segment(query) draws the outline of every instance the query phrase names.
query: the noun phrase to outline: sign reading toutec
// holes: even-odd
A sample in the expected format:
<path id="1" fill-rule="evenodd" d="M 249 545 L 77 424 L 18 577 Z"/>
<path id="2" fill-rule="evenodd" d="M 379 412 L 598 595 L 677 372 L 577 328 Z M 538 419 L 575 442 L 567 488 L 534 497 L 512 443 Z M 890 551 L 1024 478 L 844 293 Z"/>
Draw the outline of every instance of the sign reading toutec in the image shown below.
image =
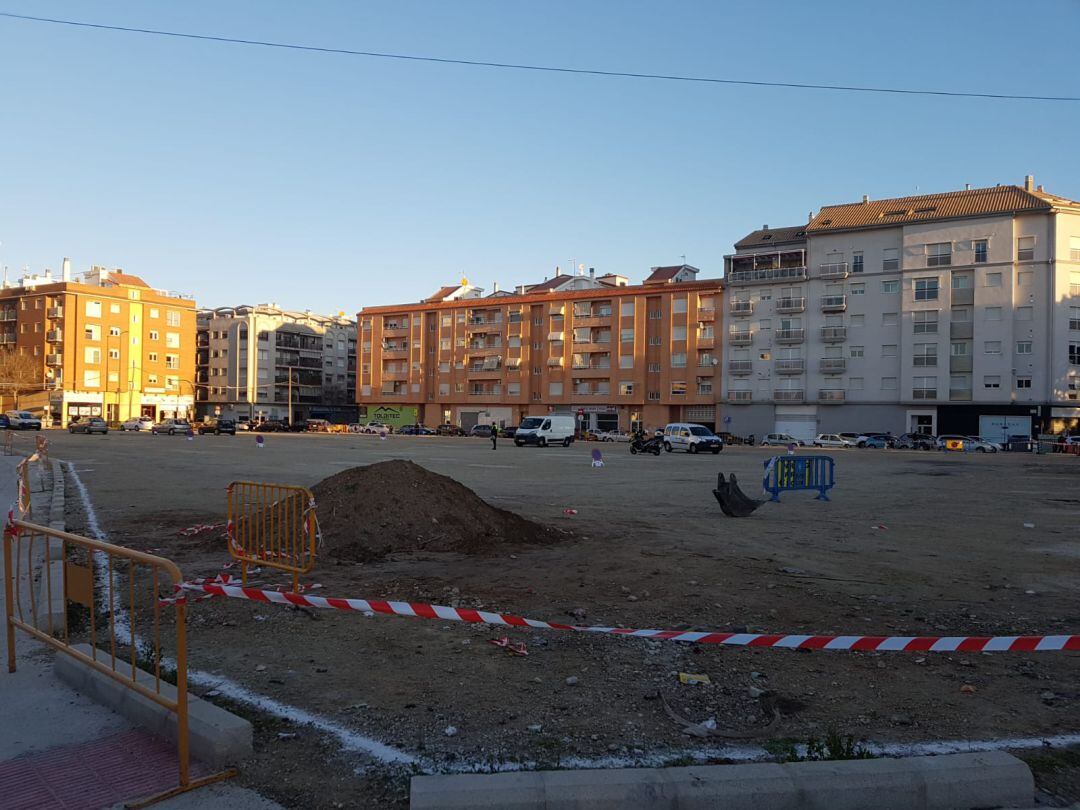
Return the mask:
<path id="1" fill-rule="evenodd" d="M 408 425 L 416 424 L 418 420 L 418 409 L 414 407 L 399 407 L 381 406 L 369 410 L 369 418 L 374 421 L 385 423 L 396 429 Z"/>

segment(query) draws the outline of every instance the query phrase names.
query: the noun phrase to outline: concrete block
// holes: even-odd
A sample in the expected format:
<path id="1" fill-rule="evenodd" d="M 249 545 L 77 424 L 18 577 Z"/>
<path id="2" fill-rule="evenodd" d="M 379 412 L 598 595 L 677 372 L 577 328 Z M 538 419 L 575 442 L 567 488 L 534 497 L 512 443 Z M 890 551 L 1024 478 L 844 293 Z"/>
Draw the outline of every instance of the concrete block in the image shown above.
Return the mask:
<path id="1" fill-rule="evenodd" d="M 843 810 L 873 807 L 877 810 L 961 810 L 1031 804 L 1034 798 L 1034 781 L 1025 763 L 1001 751 L 914 758 L 780 764 L 751 764 L 653 769 L 628 769 L 510 773 L 482 775 L 418 776 L 411 780 L 411 810 L 460 810 L 464 808 L 503 808 L 511 810 L 609 810 L 630 807 L 652 810 L 703 810 L 722 806 L 726 810 L 795 810 L 799 808 Z"/>
<path id="2" fill-rule="evenodd" d="M 36 597 L 37 628 L 47 633 L 51 631 L 56 636 L 62 636 L 66 607 L 63 590 L 64 584 L 64 563 L 57 553 L 52 556 L 47 570 L 42 560 L 41 573 L 42 575 L 35 587 Z M 46 583 L 46 577 L 51 584 L 51 599 L 50 590 Z"/>
<path id="3" fill-rule="evenodd" d="M 172 741 L 176 741 L 176 719 L 174 714 L 133 690 L 64 653 L 57 653 L 54 666 L 55 673 L 65 683 L 111 709 L 149 732 Z M 216 768 L 237 764 L 252 754 L 252 728 L 249 722 L 189 693 L 189 743 L 192 756 Z M 154 675 L 139 669 L 137 673 L 138 683 L 150 689 L 154 689 Z M 169 699 L 175 699 L 176 691 L 173 685 L 161 682 L 161 694 Z M 72 647 L 86 655 L 91 655 L 90 645 L 80 644 Z M 109 663 L 109 655 L 98 650 L 98 660 Z M 118 663 L 119 672 L 125 672 L 122 664 Z"/>

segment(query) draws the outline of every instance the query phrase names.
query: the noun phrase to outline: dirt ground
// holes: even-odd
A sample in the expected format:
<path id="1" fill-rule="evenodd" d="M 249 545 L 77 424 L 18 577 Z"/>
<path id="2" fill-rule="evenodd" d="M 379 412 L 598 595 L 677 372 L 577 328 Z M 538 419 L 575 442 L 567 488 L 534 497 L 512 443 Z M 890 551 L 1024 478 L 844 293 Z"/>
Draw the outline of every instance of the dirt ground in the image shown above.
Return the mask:
<path id="1" fill-rule="evenodd" d="M 588 444 L 542 450 L 466 439 L 405 437 L 271 436 L 259 451 L 252 437 L 54 436 L 52 454 L 72 461 L 111 540 L 176 560 L 188 578 L 215 575 L 229 558 L 217 532 L 183 539 L 179 528 L 224 520 L 224 486 L 234 478 L 311 485 L 336 472 L 390 458 L 406 458 L 467 485 L 491 504 L 572 534 L 554 545 L 511 545 L 494 557 L 427 551 L 399 552 L 369 564 L 323 556 L 309 580 L 321 584 L 320 595 L 408 600 L 503 611 L 540 619 L 610 626 L 815 634 L 1004 635 L 1078 632 L 1080 462 L 1074 457 L 835 450 L 838 483 L 828 504 L 796 492 L 744 519 L 725 518 L 710 493 L 718 471 L 734 472 L 752 496 L 769 450 L 729 447 L 719 456 L 630 456 L 625 445 L 602 445 L 605 467 L 591 468 Z M 586 761 L 650 762 L 740 756 L 745 745 L 766 744 L 770 751 L 832 730 L 877 744 L 1046 736 L 1080 731 L 1077 653 L 992 654 L 850 653 L 728 648 L 330 612 L 311 612 L 216 598 L 190 608 L 191 667 L 224 675 L 258 693 L 307 710 L 416 757 L 425 769 L 576 765 Z M 341 754 L 324 734 L 256 715 L 258 752 L 242 777 L 290 806 L 400 806 L 407 798 L 406 773 L 375 767 L 364 756 Z M 1080 799 L 1072 761 L 1041 763 L 1047 789 L 1064 798 Z M 696 722 L 712 719 L 723 737 L 688 737 L 672 713 Z M 504 634 L 528 644 L 528 657 L 516 657 L 486 642 Z M 77 532 L 85 521 L 71 488 L 68 526 Z M 679 672 L 708 675 L 709 685 L 681 685 Z M 286 577 L 264 573 L 259 580 L 277 586 Z"/>

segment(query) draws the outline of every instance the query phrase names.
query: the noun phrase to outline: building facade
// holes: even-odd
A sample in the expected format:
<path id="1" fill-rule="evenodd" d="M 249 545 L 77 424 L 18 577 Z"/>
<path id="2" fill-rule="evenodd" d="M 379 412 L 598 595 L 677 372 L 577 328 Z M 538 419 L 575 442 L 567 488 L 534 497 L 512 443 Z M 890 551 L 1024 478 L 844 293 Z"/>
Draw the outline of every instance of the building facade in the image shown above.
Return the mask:
<path id="1" fill-rule="evenodd" d="M 188 417 L 193 413 L 195 365 L 195 303 L 191 298 L 153 288 L 137 276 L 97 266 L 72 281 L 69 261 L 65 258 L 61 276 L 37 275 L 24 277 L 16 285 L 0 288 L 0 349 L 34 358 L 41 379 L 32 386 L 37 389 L 20 397 L 19 406 L 39 414 L 50 424 L 66 426 L 72 419 L 100 416 L 113 423 L 144 415 L 157 420 L 170 417 Z"/>
<path id="2" fill-rule="evenodd" d="M 818 432 L 873 431 L 982 434 L 992 439 L 1064 425 L 1080 417 L 1080 204 L 1048 193 L 1027 178 L 1024 187 L 1009 186 L 825 206 L 805 226 L 757 231 L 736 244 L 736 253 L 725 258 L 730 325 L 723 391 L 733 431 L 747 433 L 787 432 L 805 440 Z"/>
<path id="3" fill-rule="evenodd" d="M 516 425 L 525 416 L 567 411 L 578 415 L 581 429 L 630 429 L 639 425 L 655 428 L 672 421 L 691 421 L 717 427 L 719 337 L 721 284 L 716 280 L 696 280 L 697 269 L 684 266 L 655 268 L 644 284 L 630 286 L 625 276 L 558 275 L 541 283 L 487 295 L 464 281 L 459 287 L 445 287 L 421 303 L 366 308 L 359 312 L 361 353 L 357 398 L 369 418 L 403 424 L 417 422 L 433 426 L 447 421 L 468 428 L 476 424 Z"/>
<path id="4" fill-rule="evenodd" d="M 339 422 L 352 422 L 358 418 L 355 404 L 357 323 L 342 316 L 328 316 L 283 310 L 273 303 L 198 311 L 198 411 L 200 417 L 222 416 L 227 418 L 286 419 L 293 423 L 311 418 L 324 418 Z"/>

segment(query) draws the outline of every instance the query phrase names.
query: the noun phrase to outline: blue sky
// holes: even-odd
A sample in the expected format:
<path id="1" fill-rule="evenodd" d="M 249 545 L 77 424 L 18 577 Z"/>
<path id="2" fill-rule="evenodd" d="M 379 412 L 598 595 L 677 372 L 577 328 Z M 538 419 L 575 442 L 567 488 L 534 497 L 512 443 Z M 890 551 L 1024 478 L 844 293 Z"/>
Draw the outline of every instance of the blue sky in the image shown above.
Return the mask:
<path id="1" fill-rule="evenodd" d="M 1020 181 L 1028 172 L 1054 192 L 1080 199 L 1080 104 L 870 95 L 557 75 L 310 54 L 78 29 L 0 19 L 0 264 L 39 271 L 71 255 L 77 270 L 96 262 L 142 275 L 153 284 L 193 293 L 206 306 L 273 301 L 292 308 L 331 312 L 419 298 L 463 275 L 486 288 L 535 281 L 575 262 L 640 280 L 651 266 L 686 260 L 716 277 L 733 242 L 754 227 L 803 223 L 810 210 L 834 202 Z M 1077 96 L 1080 83 L 1072 64 L 1080 5 L 1069 0 L 1025 6 L 1002 2 L 677 2 L 357 2 L 251 0 L 175 2 L 0 0 L 0 11 L 306 44 L 459 58 L 752 79 Z"/>

